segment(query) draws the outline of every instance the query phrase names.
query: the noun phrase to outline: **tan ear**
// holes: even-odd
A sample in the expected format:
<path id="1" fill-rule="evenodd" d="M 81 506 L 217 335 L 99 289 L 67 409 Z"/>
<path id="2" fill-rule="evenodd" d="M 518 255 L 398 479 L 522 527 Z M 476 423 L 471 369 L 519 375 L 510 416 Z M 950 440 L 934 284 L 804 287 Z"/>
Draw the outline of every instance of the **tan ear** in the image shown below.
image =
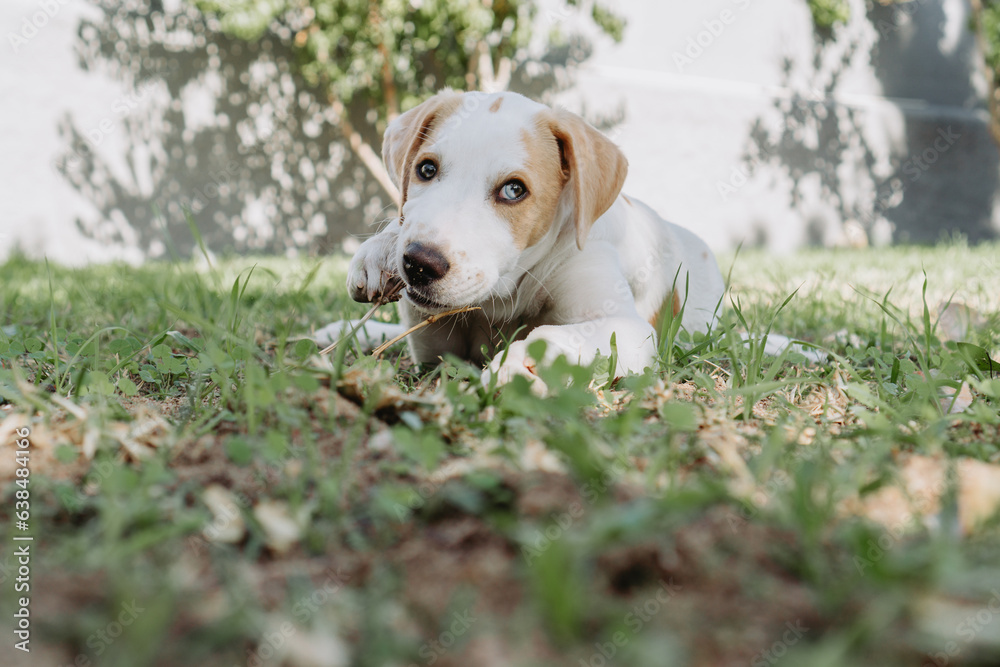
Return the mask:
<path id="1" fill-rule="evenodd" d="M 573 200 L 577 245 L 582 250 L 593 225 L 611 206 L 618 197 L 627 175 L 628 163 L 623 153 L 614 143 L 577 115 L 563 110 L 554 110 L 550 126 L 559 144 L 564 171 L 568 172 L 567 193 Z"/>
<path id="2" fill-rule="evenodd" d="M 388 125 L 383 138 L 382 153 L 383 161 L 393 183 L 400 191 L 405 203 L 406 176 L 413 158 L 421 145 L 435 125 L 457 108 L 463 95 L 449 89 L 445 89 L 414 108 L 400 115 Z"/>

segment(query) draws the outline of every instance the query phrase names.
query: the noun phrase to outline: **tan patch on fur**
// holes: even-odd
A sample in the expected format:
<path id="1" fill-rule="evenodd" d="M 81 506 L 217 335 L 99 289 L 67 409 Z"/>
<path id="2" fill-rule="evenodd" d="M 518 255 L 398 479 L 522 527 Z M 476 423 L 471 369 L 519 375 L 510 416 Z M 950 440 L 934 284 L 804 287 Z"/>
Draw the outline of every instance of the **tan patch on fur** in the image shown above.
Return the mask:
<path id="1" fill-rule="evenodd" d="M 631 207 L 634 207 L 634 205 L 630 198 L 626 195 L 622 195 L 623 200 Z"/>
<path id="2" fill-rule="evenodd" d="M 649 321 L 654 328 L 658 330 L 662 323 L 664 313 L 664 309 L 669 303 L 674 317 L 678 316 L 681 310 L 682 304 L 679 292 L 675 291 L 671 291 L 666 296 L 660 306 Z"/>
<path id="3" fill-rule="evenodd" d="M 497 98 L 489 108 L 489 112 L 495 113 L 499 111 L 503 103 L 504 99 L 502 96 Z"/>
<path id="4" fill-rule="evenodd" d="M 450 95 L 439 95 L 420 106 L 427 106 L 426 110 L 419 118 L 419 123 L 414 123 L 405 129 L 405 134 L 399 140 L 400 145 L 409 145 L 404 154 L 394 150 L 393 154 L 398 154 L 403 158 L 396 163 L 401 175 L 401 193 L 400 212 L 406 202 L 413 164 L 422 146 L 432 140 L 445 121 L 458 109 L 461 103 L 461 95 L 456 94 Z M 419 107 L 412 111 L 418 111 Z"/>
<path id="5" fill-rule="evenodd" d="M 529 193 L 523 201 L 511 204 L 495 202 L 494 206 L 500 215 L 508 222 L 517 248 L 522 250 L 535 244 L 548 232 L 554 220 L 560 196 L 567 179 L 562 170 L 558 143 L 545 122 L 539 120 L 534 127 L 522 129 L 521 142 L 527 155 L 527 160 L 522 173 L 508 175 L 495 187 L 500 188 L 509 178 L 519 178 L 525 182 Z"/>

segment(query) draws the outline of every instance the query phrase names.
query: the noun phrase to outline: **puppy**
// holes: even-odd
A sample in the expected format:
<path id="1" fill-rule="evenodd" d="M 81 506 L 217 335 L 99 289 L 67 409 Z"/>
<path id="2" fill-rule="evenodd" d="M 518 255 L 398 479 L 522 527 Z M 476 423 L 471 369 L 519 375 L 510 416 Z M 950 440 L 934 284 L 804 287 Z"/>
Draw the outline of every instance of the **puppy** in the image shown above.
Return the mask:
<path id="1" fill-rule="evenodd" d="M 469 305 L 481 309 L 441 319 L 407 337 L 411 356 L 416 363 L 434 361 L 448 353 L 470 361 L 489 364 L 483 380 L 505 383 L 515 375 L 534 377 L 537 364 L 561 355 L 585 365 L 599 355 L 610 355 L 612 334 L 616 340 L 618 375 L 640 371 L 655 362 L 657 329 L 668 313 L 682 316 L 682 326 L 691 332 L 705 331 L 713 325 L 725 287 L 712 251 L 696 234 L 666 221 L 641 202 L 621 193 L 628 163 L 619 148 L 572 112 L 551 109 L 515 93 L 460 93 L 446 90 L 398 117 L 386 130 L 382 152 L 385 166 L 402 195 L 398 218 L 361 245 L 350 264 L 347 284 L 352 298 L 372 303 L 394 286 L 401 287 L 400 325 L 366 324 L 360 343 L 368 348 L 434 315 Z M 321 344 L 341 337 L 354 323 L 337 321 L 315 334 Z M 546 341 L 546 359 L 531 359 L 527 349 L 534 340 Z M 504 342 L 512 340 L 506 354 L 497 354 Z"/>

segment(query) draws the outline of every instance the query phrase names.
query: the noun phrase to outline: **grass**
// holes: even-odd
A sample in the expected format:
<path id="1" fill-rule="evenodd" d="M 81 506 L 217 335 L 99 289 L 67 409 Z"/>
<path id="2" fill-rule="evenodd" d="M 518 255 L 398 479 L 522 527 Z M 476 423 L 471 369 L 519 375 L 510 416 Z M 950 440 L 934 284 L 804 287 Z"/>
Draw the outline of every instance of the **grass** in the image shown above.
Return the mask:
<path id="1" fill-rule="evenodd" d="M 551 393 L 541 400 L 519 378 L 498 394 L 480 389 L 477 369 L 452 359 L 434 369 L 415 369 L 397 347 L 377 361 L 345 346 L 323 359 L 304 334 L 334 319 L 365 313 L 342 289 L 346 260 L 247 259 L 70 269 L 15 257 L 0 267 L 0 478 L 6 508 L 29 493 L 29 531 L 18 531 L 13 514 L 0 525 L 7 546 L 14 535 L 34 534 L 30 567 L 31 655 L 9 648 L 14 664 L 129 665 L 728 665 L 995 664 L 1000 655 L 1000 526 L 996 514 L 1000 441 L 1000 370 L 991 364 L 1000 345 L 1000 247 L 953 244 L 932 248 L 808 252 L 779 258 L 751 251 L 733 261 L 731 296 L 722 324 L 708 340 L 662 344 L 660 366 L 639 377 L 609 378 L 606 363 L 583 369 L 559 361 L 542 372 Z M 767 331 L 794 336 L 830 353 L 827 363 L 810 365 L 794 351 L 770 358 L 759 351 Z M 0 562 L 4 618 L 13 619 L 18 564 L 6 548 Z M 30 478 L 19 486 L 15 442 L 20 428 L 30 429 Z"/>

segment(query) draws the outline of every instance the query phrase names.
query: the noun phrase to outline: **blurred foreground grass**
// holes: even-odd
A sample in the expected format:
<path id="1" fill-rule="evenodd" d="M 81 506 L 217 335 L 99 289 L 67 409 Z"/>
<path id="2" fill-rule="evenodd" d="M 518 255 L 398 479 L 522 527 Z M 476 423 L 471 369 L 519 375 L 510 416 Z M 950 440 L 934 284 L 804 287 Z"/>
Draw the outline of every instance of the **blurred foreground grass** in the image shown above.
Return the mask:
<path id="1" fill-rule="evenodd" d="M 365 312 L 342 289 L 346 261 L 253 259 L 70 269 L 15 258 L 0 267 L 0 477 L 4 506 L 3 539 L 33 534 L 30 574 L 31 654 L 7 649 L 15 665 L 690 665 L 996 664 L 1000 657 L 1000 370 L 991 366 L 1000 346 L 1000 247 L 954 244 L 933 248 L 805 252 L 780 258 L 752 251 L 720 262 L 732 275 L 724 324 L 710 339 L 676 346 L 663 341 L 660 367 L 640 377 L 608 378 L 606 363 L 587 370 L 559 362 L 542 373 L 553 393 L 541 400 L 519 381 L 497 394 L 480 389 L 477 369 L 453 360 L 431 370 L 413 368 L 399 348 L 376 361 L 347 348 L 321 360 L 306 334 L 329 321 Z M 816 345 L 829 359 L 813 365 L 796 353 L 764 357 L 759 340 L 770 329 Z M 16 612 L 18 561 L 6 546 L 0 564 L 5 622 Z M 29 429 L 29 477 L 18 476 L 17 431 Z M 17 528 L 14 506 L 25 490 L 28 530 Z"/>

